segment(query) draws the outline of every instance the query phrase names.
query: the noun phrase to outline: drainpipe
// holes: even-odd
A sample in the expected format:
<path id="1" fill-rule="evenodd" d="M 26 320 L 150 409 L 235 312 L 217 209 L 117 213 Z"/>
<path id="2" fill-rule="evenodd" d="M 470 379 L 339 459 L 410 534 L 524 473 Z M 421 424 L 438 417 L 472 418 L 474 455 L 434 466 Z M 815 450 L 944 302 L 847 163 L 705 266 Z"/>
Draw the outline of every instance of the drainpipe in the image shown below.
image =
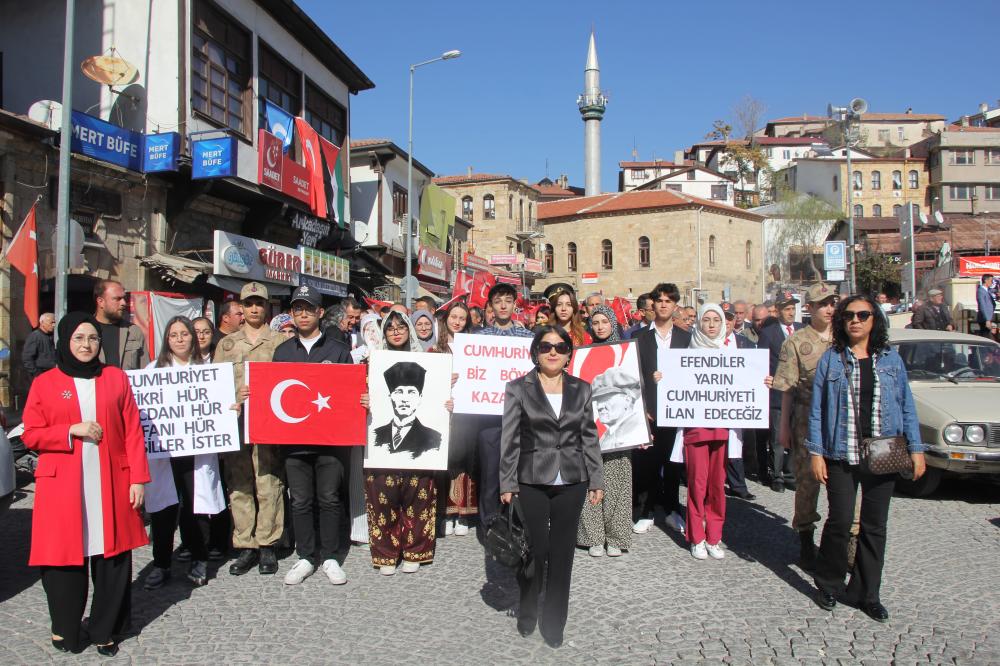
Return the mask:
<path id="1" fill-rule="evenodd" d="M 705 206 L 701 206 L 697 211 L 697 249 L 698 247 L 697 256 L 698 288 L 698 292 L 701 293 L 702 289 L 702 257 L 701 234 L 701 213 Z"/>

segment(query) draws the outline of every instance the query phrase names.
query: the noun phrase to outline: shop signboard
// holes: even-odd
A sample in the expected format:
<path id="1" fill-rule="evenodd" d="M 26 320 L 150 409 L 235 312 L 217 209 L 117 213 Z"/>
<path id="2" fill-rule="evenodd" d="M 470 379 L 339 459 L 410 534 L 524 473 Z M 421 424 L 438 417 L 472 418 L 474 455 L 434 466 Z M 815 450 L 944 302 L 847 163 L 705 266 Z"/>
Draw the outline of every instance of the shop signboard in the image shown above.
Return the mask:
<path id="1" fill-rule="evenodd" d="M 537 259 L 525 258 L 523 264 L 524 269 L 526 272 L 537 273 L 544 273 L 544 266 L 542 261 Z"/>
<path id="2" fill-rule="evenodd" d="M 72 114 L 72 128 L 71 151 L 94 159 L 113 164 L 135 171 L 141 171 L 143 158 L 143 134 L 120 127 L 90 115 L 74 110 Z"/>
<path id="3" fill-rule="evenodd" d="M 180 142 L 180 135 L 174 131 L 169 133 L 149 134 L 144 137 L 144 145 L 142 170 L 147 173 L 176 171 Z"/>
<path id="4" fill-rule="evenodd" d="M 331 223 L 303 212 L 295 210 L 290 212 L 288 217 L 291 228 L 300 232 L 300 245 L 306 246 L 311 248 L 315 247 L 321 240 L 326 238 L 330 234 L 332 227 Z"/>
<path id="5" fill-rule="evenodd" d="M 248 281 L 257 281 L 294 286 L 298 286 L 298 277 L 302 270 L 302 260 L 299 250 L 215 229 L 214 237 L 213 270 L 215 274 L 232 277 Z"/>
<path id="6" fill-rule="evenodd" d="M 490 271 L 490 262 L 484 258 L 478 256 L 474 254 L 466 252 L 467 253 L 463 253 L 463 263 L 466 267 L 484 271 Z"/>
<path id="7" fill-rule="evenodd" d="M 349 279 L 350 264 L 348 260 L 309 247 L 299 246 L 301 265 L 300 283 L 314 288 L 322 293 L 334 296 L 346 296 Z"/>
<path id="8" fill-rule="evenodd" d="M 580 280 L 582 284 L 594 284 L 598 283 L 599 277 L 599 273 L 581 273 Z"/>
<path id="9" fill-rule="evenodd" d="M 417 275 L 423 277 L 428 277 L 443 282 L 450 282 L 452 261 L 450 256 L 446 253 L 427 246 L 420 246 L 418 256 Z"/>
<path id="10" fill-rule="evenodd" d="M 490 255 L 489 264 L 494 265 L 508 265 L 517 263 L 517 254 L 500 254 Z"/>
<path id="11" fill-rule="evenodd" d="M 258 183 L 282 193 L 311 207 L 311 181 L 308 169 L 289 158 L 283 150 L 284 143 L 282 139 L 261 128 L 258 137 Z"/>
<path id="12" fill-rule="evenodd" d="M 192 173 L 192 179 L 210 179 L 234 176 L 236 172 L 237 160 L 237 143 L 235 137 L 221 137 L 217 138 L 194 140 L 191 145 Z"/>

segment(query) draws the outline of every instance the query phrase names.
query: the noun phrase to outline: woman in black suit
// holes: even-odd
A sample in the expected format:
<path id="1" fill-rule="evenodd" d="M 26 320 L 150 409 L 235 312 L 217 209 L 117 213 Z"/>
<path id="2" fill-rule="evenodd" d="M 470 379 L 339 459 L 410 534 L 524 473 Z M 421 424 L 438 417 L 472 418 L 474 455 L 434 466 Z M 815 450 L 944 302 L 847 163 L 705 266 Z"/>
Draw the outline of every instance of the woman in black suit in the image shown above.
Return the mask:
<path id="1" fill-rule="evenodd" d="M 518 630 L 525 637 L 534 632 L 538 619 L 538 599 L 543 578 L 547 580 L 541 632 L 546 643 L 552 647 L 561 646 L 566 621 L 576 533 L 585 496 L 596 506 L 603 498 L 604 477 L 589 383 L 566 374 L 573 347 L 569 334 L 559 327 L 542 326 L 534 337 L 529 350 L 537 370 L 507 384 L 502 428 L 500 474 L 501 502 L 510 503 L 517 494 L 525 514 L 527 537 L 531 548 L 533 573 L 529 579 L 519 571 L 520 603 Z"/>

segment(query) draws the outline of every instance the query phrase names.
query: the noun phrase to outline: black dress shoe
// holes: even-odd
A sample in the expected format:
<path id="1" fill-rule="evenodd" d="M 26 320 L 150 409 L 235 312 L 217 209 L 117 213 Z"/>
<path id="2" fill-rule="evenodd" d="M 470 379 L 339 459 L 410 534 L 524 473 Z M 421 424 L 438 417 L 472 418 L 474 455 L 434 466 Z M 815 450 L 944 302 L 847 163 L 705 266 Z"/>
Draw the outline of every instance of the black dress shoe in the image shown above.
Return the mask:
<path id="1" fill-rule="evenodd" d="M 562 646 L 563 642 L 563 636 L 553 637 L 546 636 L 543 632 L 543 639 L 546 644 L 551 648 L 556 649 Z"/>
<path id="2" fill-rule="evenodd" d="M 173 558 L 178 561 L 183 562 L 190 562 L 192 559 L 192 554 L 190 550 L 185 546 L 181 544 L 175 552 Z"/>
<path id="3" fill-rule="evenodd" d="M 774 480 L 771 484 L 772 491 L 776 492 L 781 493 L 785 491 L 785 486 L 783 482 L 779 480 Z"/>
<path id="4" fill-rule="evenodd" d="M 872 603 L 866 603 L 859 606 L 862 611 L 872 619 L 878 622 L 883 623 L 887 622 L 889 618 L 888 610 L 879 602 L 874 602 Z"/>
<path id="5" fill-rule="evenodd" d="M 55 649 L 60 652 L 70 652 L 70 648 L 67 646 L 64 638 L 59 639 L 51 639 L 52 644 Z"/>
<path id="6" fill-rule="evenodd" d="M 259 573 L 262 575 L 270 575 L 275 574 L 278 570 L 278 563 L 276 555 L 272 547 L 260 547 L 260 558 L 258 568 Z"/>
<path id="7" fill-rule="evenodd" d="M 818 589 L 813 599 L 820 608 L 826 611 L 832 611 L 835 607 L 837 603 L 836 599 L 834 595 Z"/>
<path id="8" fill-rule="evenodd" d="M 519 634 L 523 637 L 527 637 L 533 634 L 536 628 L 537 622 L 535 619 L 526 619 L 518 618 L 517 625 Z"/>
<path id="9" fill-rule="evenodd" d="M 99 654 L 106 657 L 113 657 L 117 655 L 119 651 L 118 643 L 113 642 L 106 645 L 100 645 L 96 646 Z"/>
<path id="10" fill-rule="evenodd" d="M 229 568 L 229 574 L 238 576 L 246 574 L 258 563 L 260 556 L 259 552 L 255 549 L 242 549 L 236 560 Z"/>

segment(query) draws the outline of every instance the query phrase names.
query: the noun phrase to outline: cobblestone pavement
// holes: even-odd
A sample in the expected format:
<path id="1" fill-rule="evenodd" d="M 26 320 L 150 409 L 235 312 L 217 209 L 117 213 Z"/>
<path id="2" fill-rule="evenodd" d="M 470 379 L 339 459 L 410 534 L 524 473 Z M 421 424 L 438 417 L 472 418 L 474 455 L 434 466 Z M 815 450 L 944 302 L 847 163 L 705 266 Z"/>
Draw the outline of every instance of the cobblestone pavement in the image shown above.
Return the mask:
<path id="1" fill-rule="evenodd" d="M 124 641 L 117 660 L 139 663 L 430 664 L 510 663 L 635 664 L 670 663 L 997 663 L 1000 659 L 1000 494 L 996 485 L 951 481 L 932 499 L 893 499 L 882 598 L 892 618 L 885 626 L 842 604 L 828 614 L 811 603 L 812 584 L 794 564 L 798 544 L 789 526 L 793 493 L 777 494 L 751 483 L 759 499 L 752 503 L 729 500 L 725 539 L 728 554 L 723 561 L 695 561 L 679 537 L 660 524 L 649 534 L 636 537 L 632 551 L 620 559 L 594 558 L 577 551 L 566 640 L 561 650 L 548 649 L 537 633 L 526 640 L 517 635 L 513 613 L 518 591 L 512 575 L 487 561 L 474 535 L 440 540 L 435 563 L 412 575 L 380 576 L 371 568 L 367 550 L 353 547 L 345 563 L 349 584 L 334 588 L 320 571 L 297 587 L 282 585 L 282 576 L 295 561 L 294 555 L 282 561 L 279 575 L 231 577 L 225 564 L 204 588 L 194 589 L 185 582 L 183 565 L 175 563 L 172 583 L 155 593 L 133 587 L 134 623 L 141 633 Z M 36 572 L 26 567 L 32 488 L 30 484 L 0 523 L 0 664 L 98 660 L 93 647 L 77 657 L 58 654 L 49 646 L 46 601 Z M 135 577 L 141 578 L 151 564 L 148 546 L 135 553 Z"/>

